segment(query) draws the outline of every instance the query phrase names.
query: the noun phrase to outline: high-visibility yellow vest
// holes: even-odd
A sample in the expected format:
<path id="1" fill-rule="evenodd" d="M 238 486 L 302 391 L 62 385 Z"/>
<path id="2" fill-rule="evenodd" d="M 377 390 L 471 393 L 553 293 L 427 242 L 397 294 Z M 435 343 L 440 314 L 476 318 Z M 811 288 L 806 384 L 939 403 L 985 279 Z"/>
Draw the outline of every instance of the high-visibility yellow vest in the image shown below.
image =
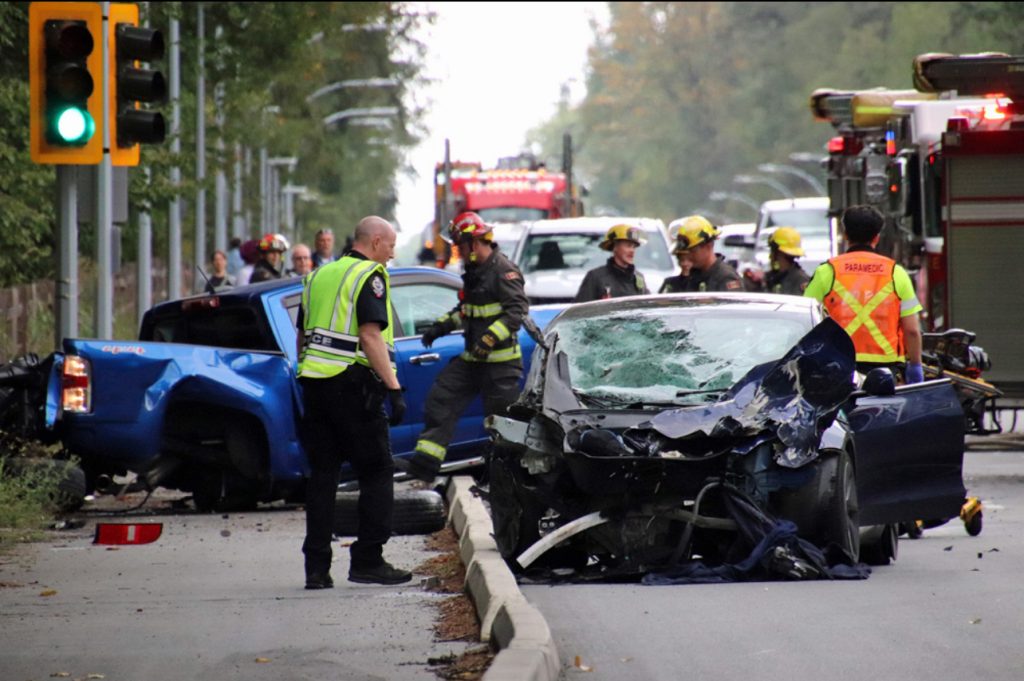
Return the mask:
<path id="1" fill-rule="evenodd" d="M 857 362 L 890 363 L 905 361 L 900 323 L 901 303 L 895 289 L 894 272 L 896 264 L 892 259 L 870 251 L 854 251 L 829 259 L 835 274 L 832 288 L 823 301 L 830 316 L 848 332 L 854 342 Z"/>
<path id="2" fill-rule="evenodd" d="M 299 359 L 298 377 L 328 378 L 339 374 L 353 364 L 371 366 L 359 343 L 356 304 L 360 291 L 374 273 L 380 273 L 389 288 L 389 276 L 384 266 L 374 261 L 345 256 L 339 260 L 322 266 L 305 276 L 301 303 L 304 317 L 303 341 Z M 382 335 L 388 348 L 393 370 L 395 366 L 393 319 L 390 295 L 386 297 L 386 309 L 389 322 Z"/>

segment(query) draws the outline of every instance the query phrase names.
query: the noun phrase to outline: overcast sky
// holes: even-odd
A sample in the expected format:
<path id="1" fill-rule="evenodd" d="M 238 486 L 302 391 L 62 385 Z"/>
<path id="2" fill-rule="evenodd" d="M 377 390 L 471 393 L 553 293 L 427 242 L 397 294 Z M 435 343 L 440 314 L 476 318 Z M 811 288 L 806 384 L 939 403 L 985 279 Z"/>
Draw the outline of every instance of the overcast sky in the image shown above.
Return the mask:
<path id="1" fill-rule="evenodd" d="M 422 40 L 427 44 L 426 75 L 437 80 L 427 91 L 415 94 L 417 103 L 427 104 L 426 124 L 430 131 L 428 138 L 411 153 L 410 161 L 421 175 L 415 181 L 400 177 L 397 219 L 405 237 L 418 232 L 433 216 L 433 164 L 443 159 L 445 137 L 449 138 L 453 160 L 478 160 L 491 167 L 501 156 L 515 155 L 523 148 L 526 132 L 554 114 L 563 83 L 569 82 L 575 100 L 582 96 L 587 49 L 594 39 L 589 20 L 594 17 L 602 27 L 608 25 L 606 2 L 434 2 L 417 4 L 433 9 L 438 15 L 435 25 L 427 28 Z"/>

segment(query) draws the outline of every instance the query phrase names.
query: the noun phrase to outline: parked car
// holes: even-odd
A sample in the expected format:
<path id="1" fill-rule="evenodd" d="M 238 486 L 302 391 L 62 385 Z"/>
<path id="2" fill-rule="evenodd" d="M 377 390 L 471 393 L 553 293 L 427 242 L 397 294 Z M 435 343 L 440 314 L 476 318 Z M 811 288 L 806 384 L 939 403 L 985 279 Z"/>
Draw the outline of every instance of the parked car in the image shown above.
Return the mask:
<path id="1" fill-rule="evenodd" d="M 801 539 L 853 565 L 860 558 L 879 565 L 896 559 L 899 522 L 914 518 L 955 518 L 963 501 L 964 415 L 948 379 L 896 387 L 890 372 L 878 368 L 854 384 L 854 350 L 848 335 L 812 299 L 743 293 L 697 293 L 623 298 L 571 305 L 549 323 L 518 403 L 488 424 L 495 440 L 490 467 L 490 503 L 498 548 L 515 571 L 538 566 L 574 569 L 580 578 L 619 576 L 667 569 L 698 560 L 711 567 L 740 562 L 757 549 L 759 537 L 788 519 Z M 804 544 L 789 536 L 764 558 L 786 577 L 822 575 L 827 566 L 811 560 Z"/>
<path id="2" fill-rule="evenodd" d="M 296 427 L 302 403 L 295 373 L 297 358 L 295 322 L 302 292 L 301 278 L 290 278 L 160 303 L 144 314 L 139 341 L 64 339 L 62 350 L 47 361 L 45 425 L 80 460 L 92 484 L 101 476 L 135 472 L 149 484 L 192 492 L 198 507 L 210 510 L 227 497 L 264 501 L 301 496 L 309 470 Z M 397 371 L 408 407 L 403 423 L 390 429 L 394 456 L 408 457 L 423 426 L 423 408 L 429 388 L 448 361 L 465 349 L 461 331 L 438 340 L 428 350 L 420 338 L 438 316 L 456 306 L 462 278 L 435 268 L 392 268 L 391 273 Z M 449 452 L 449 463 L 478 456 L 489 439 L 482 426 L 483 406 L 477 399 L 459 421 Z M 557 309 L 539 308 L 530 312 L 541 328 Z M 527 365 L 535 341 L 524 331 L 519 335 Z"/>
<path id="3" fill-rule="evenodd" d="M 675 274 L 675 266 L 664 223 L 658 219 L 629 217 L 579 217 L 536 221 L 529 226 L 518 244 L 513 259 L 523 272 L 526 292 L 532 304 L 563 303 L 572 302 L 587 271 L 606 263 L 611 253 L 600 249 L 599 245 L 610 226 L 624 223 L 640 227 L 647 236 L 647 243 L 636 250 L 635 266 L 644 275 L 648 290 L 657 292 L 665 278 Z"/>
<path id="4" fill-rule="evenodd" d="M 828 215 L 829 197 L 804 197 L 766 201 L 761 205 L 753 234 L 748 237 L 730 236 L 722 240 L 723 246 L 736 249 L 739 254 L 739 270 L 758 269 L 762 271 L 770 270 L 768 238 L 778 226 L 789 226 L 795 228 L 800 234 L 805 255 L 798 260 L 807 274 L 812 274 L 819 264 L 838 254 L 839 244 L 834 222 Z"/>

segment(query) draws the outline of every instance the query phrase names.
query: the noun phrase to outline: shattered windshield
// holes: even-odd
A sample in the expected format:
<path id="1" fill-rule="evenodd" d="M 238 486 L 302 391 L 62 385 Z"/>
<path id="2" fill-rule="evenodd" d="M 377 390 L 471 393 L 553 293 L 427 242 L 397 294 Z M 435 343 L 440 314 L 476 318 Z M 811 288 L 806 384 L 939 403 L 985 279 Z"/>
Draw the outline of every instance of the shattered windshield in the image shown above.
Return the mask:
<path id="1" fill-rule="evenodd" d="M 567 355 L 572 387 L 579 397 L 619 404 L 692 404 L 714 400 L 754 366 L 781 358 L 810 328 L 807 318 L 786 316 L 773 308 L 761 310 L 723 306 L 660 307 L 633 309 L 584 318 L 564 320 L 558 327 L 559 349 Z"/>

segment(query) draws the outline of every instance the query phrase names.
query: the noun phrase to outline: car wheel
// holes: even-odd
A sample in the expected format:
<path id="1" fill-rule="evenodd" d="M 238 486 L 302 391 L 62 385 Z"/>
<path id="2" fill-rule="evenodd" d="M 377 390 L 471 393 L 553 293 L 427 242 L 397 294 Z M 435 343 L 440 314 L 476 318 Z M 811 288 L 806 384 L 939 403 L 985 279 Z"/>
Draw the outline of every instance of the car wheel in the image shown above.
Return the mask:
<path id="1" fill-rule="evenodd" d="M 492 456 L 489 467 L 489 502 L 495 540 L 500 553 L 513 568 L 517 567 L 514 560 L 520 553 L 534 543 L 540 538 L 538 524 L 544 510 L 541 504 L 532 501 L 526 494 L 512 462 L 506 459 Z"/>
<path id="2" fill-rule="evenodd" d="M 392 524 L 392 535 L 408 535 L 427 534 L 442 529 L 448 520 L 442 496 L 432 490 L 404 490 L 395 492 L 394 498 Z M 335 500 L 334 533 L 339 536 L 356 536 L 359 530 L 358 505 L 359 492 L 337 492 Z"/>
<path id="3" fill-rule="evenodd" d="M 845 451 L 840 451 L 837 455 L 826 457 L 822 462 L 821 474 L 828 483 L 825 487 L 826 493 L 820 501 L 819 507 L 823 512 L 824 525 L 823 538 L 825 544 L 832 542 L 844 550 L 853 562 L 858 562 L 860 549 L 859 512 L 855 473 L 849 454 Z"/>
<path id="4" fill-rule="evenodd" d="M 899 528 L 897 524 L 887 524 L 866 528 L 860 532 L 860 557 L 861 561 L 873 566 L 885 566 L 895 562 L 898 554 Z"/>

